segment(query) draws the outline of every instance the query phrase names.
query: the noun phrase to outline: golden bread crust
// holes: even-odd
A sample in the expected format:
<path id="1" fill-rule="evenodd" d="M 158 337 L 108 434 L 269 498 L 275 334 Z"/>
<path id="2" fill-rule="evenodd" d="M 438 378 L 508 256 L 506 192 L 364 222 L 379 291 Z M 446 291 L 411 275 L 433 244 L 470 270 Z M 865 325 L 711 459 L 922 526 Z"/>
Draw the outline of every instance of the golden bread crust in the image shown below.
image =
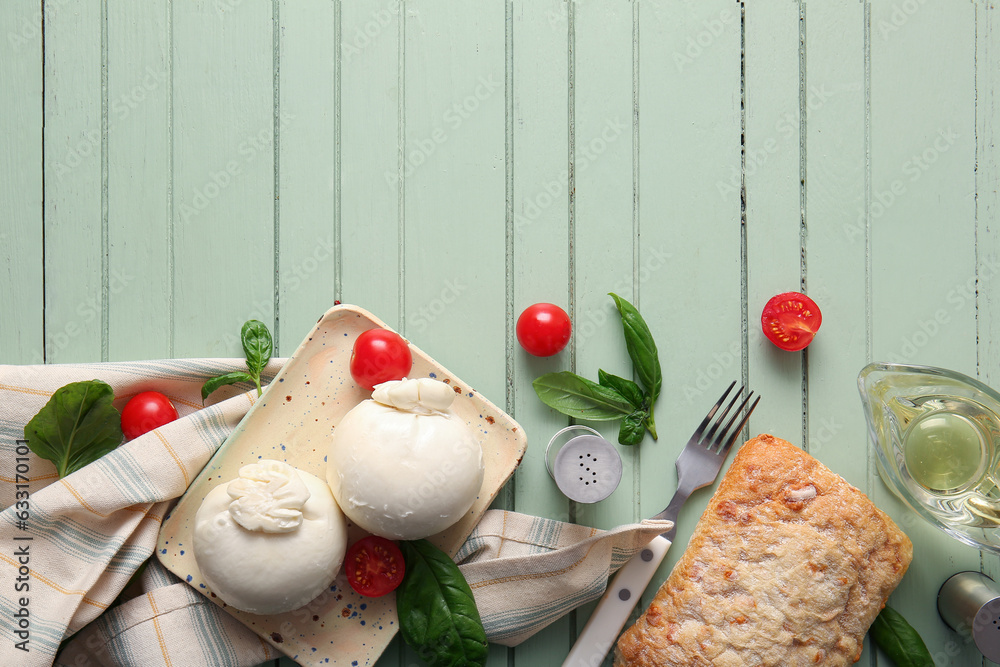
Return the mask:
<path id="1" fill-rule="evenodd" d="M 671 665 L 726 667 L 824 665 L 848 665 L 859 660 L 865 633 L 906 571 L 912 557 L 912 544 L 905 534 L 861 492 L 804 451 L 779 438 L 764 434 L 742 445 L 699 521 L 684 553 L 642 617 L 618 639 L 615 667 L 660 667 Z"/>

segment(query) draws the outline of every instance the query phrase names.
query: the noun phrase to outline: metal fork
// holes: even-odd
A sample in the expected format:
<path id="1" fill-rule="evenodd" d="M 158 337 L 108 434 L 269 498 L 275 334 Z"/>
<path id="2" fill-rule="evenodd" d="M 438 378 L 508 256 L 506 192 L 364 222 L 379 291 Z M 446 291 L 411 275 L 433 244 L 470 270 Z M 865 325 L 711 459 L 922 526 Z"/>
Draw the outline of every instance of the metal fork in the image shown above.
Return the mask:
<path id="1" fill-rule="evenodd" d="M 676 521 L 680 509 L 694 491 L 710 484 L 715 480 L 729 452 L 760 400 L 759 396 L 751 403 L 752 391 L 747 394 L 729 419 L 725 421 L 743 392 L 744 386 L 737 391 L 717 418 L 716 414 L 736 385 L 733 381 L 697 428 L 676 460 L 678 487 L 666 508 L 651 519 L 674 521 L 674 526 L 655 538 L 621 568 L 607 589 L 564 662 L 562 667 L 594 667 L 601 664 L 617 638 L 636 603 L 650 581 L 676 535 Z"/>

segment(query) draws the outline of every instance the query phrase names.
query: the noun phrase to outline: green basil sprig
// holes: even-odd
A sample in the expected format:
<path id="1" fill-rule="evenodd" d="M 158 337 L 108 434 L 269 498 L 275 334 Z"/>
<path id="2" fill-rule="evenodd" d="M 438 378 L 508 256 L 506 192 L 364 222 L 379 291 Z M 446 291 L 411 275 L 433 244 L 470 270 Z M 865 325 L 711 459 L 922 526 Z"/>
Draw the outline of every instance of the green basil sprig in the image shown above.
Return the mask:
<path id="1" fill-rule="evenodd" d="M 647 389 L 650 403 L 655 403 L 660 391 L 662 383 L 662 375 L 656 345 L 646 323 L 638 311 L 632 304 L 615 294 L 610 293 L 621 315 L 627 349 L 634 366 L 635 371 L 640 380 Z"/>
<path id="2" fill-rule="evenodd" d="M 895 662 L 898 667 L 933 667 L 934 663 L 933 659 L 921 637 L 899 612 L 886 605 L 878 615 L 870 628 L 869 633 L 879 647 Z"/>
<path id="3" fill-rule="evenodd" d="M 203 402 L 212 393 L 222 386 L 234 384 L 238 382 L 250 382 L 256 385 L 258 397 L 262 394 L 261 373 L 270 360 L 273 350 L 272 336 L 266 326 L 258 320 L 251 319 L 244 324 L 241 331 L 242 346 L 245 354 L 248 371 L 237 371 L 221 375 L 210 379 L 204 383 L 201 391 Z"/>
<path id="4" fill-rule="evenodd" d="M 471 589 L 459 569 L 448 555 L 426 540 L 399 542 L 405 561 L 406 574 L 395 594 L 401 634 L 405 642 L 431 667 L 468 667 L 485 666 L 488 655 L 488 642 Z"/>
<path id="5" fill-rule="evenodd" d="M 624 398 L 635 408 L 641 408 L 645 400 L 642 390 L 639 385 L 632 381 L 606 372 L 602 369 L 598 369 L 598 380 L 600 385 L 616 390 Z"/>
<path id="6" fill-rule="evenodd" d="M 540 399 L 547 405 L 571 417 L 594 421 L 622 420 L 617 441 L 623 445 L 634 445 L 640 443 L 647 428 L 655 441 L 657 437 L 653 408 L 662 387 L 662 374 L 655 342 L 644 319 L 633 305 L 614 293 L 610 293 L 621 316 L 627 350 L 632 361 L 634 373 L 645 388 L 633 381 L 598 369 L 598 384 L 568 371 L 548 373 L 534 380 L 533 386 Z"/>
<path id="7" fill-rule="evenodd" d="M 604 421 L 621 419 L 633 412 L 634 407 L 628 400 L 612 387 L 595 383 L 568 371 L 562 371 L 545 374 L 533 381 L 533 386 L 540 399 L 546 404 L 571 417 L 593 421 Z"/>
<path id="8" fill-rule="evenodd" d="M 118 447 L 123 441 L 120 412 L 111 404 L 115 394 L 111 386 L 99 380 L 73 382 L 56 390 L 46 404 L 25 426 L 24 435 L 29 448 L 37 455 L 54 463 L 59 476 L 63 477 L 85 466 Z"/>

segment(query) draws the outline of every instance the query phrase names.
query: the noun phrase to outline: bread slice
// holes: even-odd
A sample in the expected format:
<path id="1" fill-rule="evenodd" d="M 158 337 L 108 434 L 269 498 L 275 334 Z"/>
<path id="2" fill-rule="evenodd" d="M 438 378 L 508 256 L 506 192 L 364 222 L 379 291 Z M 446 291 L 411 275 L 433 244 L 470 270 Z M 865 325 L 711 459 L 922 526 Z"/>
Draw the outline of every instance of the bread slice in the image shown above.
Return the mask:
<path id="1" fill-rule="evenodd" d="M 767 433 L 743 444 L 698 523 L 687 548 L 646 612 L 618 639 L 615 667 L 658 667 L 680 665 L 723 667 L 826 665 L 848 665 L 859 660 L 865 633 L 906 571 L 912 558 L 912 544 L 905 534 L 861 492 L 804 451 Z"/>

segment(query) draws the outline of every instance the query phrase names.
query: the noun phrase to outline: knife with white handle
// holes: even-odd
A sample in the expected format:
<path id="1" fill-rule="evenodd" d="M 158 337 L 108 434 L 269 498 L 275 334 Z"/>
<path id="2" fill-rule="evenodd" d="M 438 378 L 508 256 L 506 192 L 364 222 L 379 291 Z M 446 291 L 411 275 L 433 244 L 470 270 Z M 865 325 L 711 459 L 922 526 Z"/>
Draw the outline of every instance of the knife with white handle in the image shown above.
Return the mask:
<path id="1" fill-rule="evenodd" d="M 646 588 L 666 554 L 671 542 L 660 534 L 624 565 L 615 576 L 578 638 L 562 667 L 599 667 L 612 647 L 640 596 Z"/>
<path id="2" fill-rule="evenodd" d="M 708 426 L 734 386 L 732 382 L 698 427 L 676 460 L 678 487 L 666 508 L 651 519 L 674 521 L 670 529 L 655 538 L 623 566 L 610 584 L 564 662 L 562 667 L 596 667 L 600 665 L 616 640 L 631 612 L 676 536 L 676 522 L 680 509 L 694 491 L 714 482 L 730 450 L 760 399 L 751 404 L 736 427 L 732 428 L 754 393 L 749 393 L 723 427 L 723 422 L 743 392 L 741 387 L 712 426 Z"/>

